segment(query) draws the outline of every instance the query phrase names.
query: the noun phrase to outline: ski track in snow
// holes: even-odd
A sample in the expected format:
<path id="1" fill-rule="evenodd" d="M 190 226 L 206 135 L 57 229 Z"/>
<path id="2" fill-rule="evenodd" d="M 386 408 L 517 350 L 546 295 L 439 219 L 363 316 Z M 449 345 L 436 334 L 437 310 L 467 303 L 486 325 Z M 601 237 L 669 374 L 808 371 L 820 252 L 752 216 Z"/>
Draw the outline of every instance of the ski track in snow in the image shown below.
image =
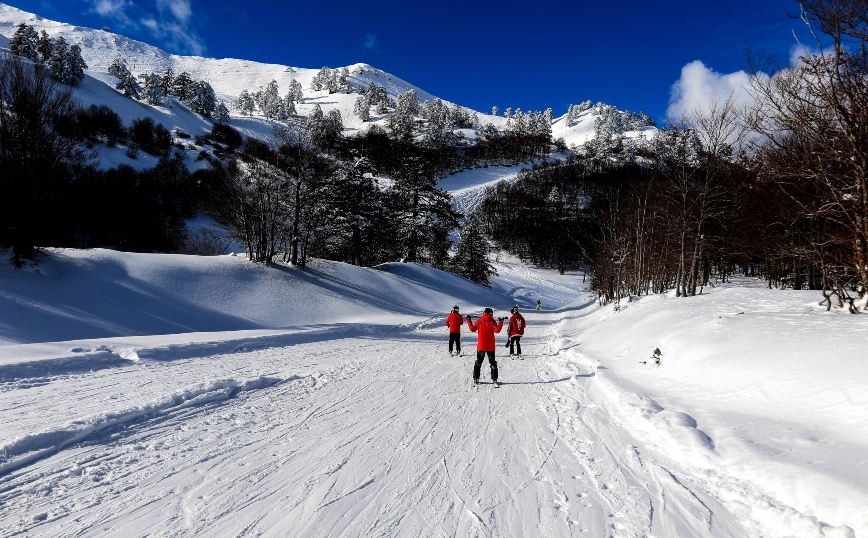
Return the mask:
<path id="1" fill-rule="evenodd" d="M 686 536 L 759 536 L 856 537 L 848 527 L 836 527 L 792 506 L 719 456 L 714 441 L 691 416 L 656 401 L 581 351 L 585 336 L 611 313 L 594 307 L 577 274 L 560 275 L 530 268 L 507 257 L 499 263 L 495 290 L 529 307 L 540 297 L 546 310 L 525 309 L 530 330 L 523 340 L 525 360 L 512 360 L 498 348 L 501 387 L 469 385 L 476 338 L 464 331 L 465 357 L 448 356 L 442 317 L 435 316 L 402 325 L 323 328 L 294 335 L 239 336 L 213 342 L 159 346 L 162 337 L 141 337 L 155 347 L 88 349 L 98 366 L 89 371 L 74 362 L 45 367 L 40 361 L 4 359 L 7 375 L 0 385 L 4 424 L 0 444 L 0 536 L 441 536 L 445 537 L 556 536 L 667 537 Z M 411 266 L 390 268 L 402 283 L 420 278 Z M 349 276 L 334 276 L 350 288 L 356 285 Z M 489 378 L 488 364 L 483 364 L 483 382 Z"/>
<path id="2" fill-rule="evenodd" d="M 0 535 L 89 536 L 148 534 L 152 536 L 614 536 L 679 535 L 675 529 L 688 529 L 698 537 L 726 525 L 715 520 L 717 506 L 667 463 L 661 464 L 640 449 L 587 388 L 595 382 L 594 373 L 558 353 L 556 329 L 563 314 L 529 314 L 535 336 L 526 338 L 527 360 L 499 359 L 502 388 L 468 386 L 473 356 L 449 357 L 439 326 L 395 333 L 386 338 L 351 338 L 208 357 L 139 364 L 55 378 L 29 387 L 9 387 L 0 396 L 3 408 L 16 405 L 23 421 L 34 414 L 53 414 L 58 424 L 93 422 L 80 436 L 37 448 L 43 452 L 0 473 Z M 128 409 L 114 424 L 105 409 Z"/>

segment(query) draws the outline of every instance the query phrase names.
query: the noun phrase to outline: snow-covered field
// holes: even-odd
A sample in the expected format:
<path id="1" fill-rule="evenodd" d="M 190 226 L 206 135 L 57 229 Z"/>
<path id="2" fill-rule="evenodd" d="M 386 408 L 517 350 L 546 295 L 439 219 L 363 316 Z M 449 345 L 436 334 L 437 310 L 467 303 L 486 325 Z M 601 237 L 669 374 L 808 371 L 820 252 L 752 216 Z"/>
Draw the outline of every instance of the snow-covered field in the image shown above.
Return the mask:
<path id="1" fill-rule="evenodd" d="M 868 415 L 864 353 L 868 324 L 862 317 L 822 312 L 813 293 L 769 290 L 749 281 L 718 286 L 695 298 L 648 297 L 617 311 L 597 307 L 578 274 L 559 275 L 504 257 L 492 291 L 453 276 L 411 264 L 392 264 L 371 270 L 318 261 L 309 272 L 257 266 L 233 256 L 208 258 L 95 251 L 56 252 L 37 270 L 0 269 L 0 536 L 868 536 Z M 502 388 L 469 386 L 475 337 L 464 331 L 464 357 L 448 356 L 443 318 L 455 302 L 474 315 L 487 305 L 503 316 L 514 301 L 523 306 L 529 325 L 523 360 L 510 360 L 502 346 L 498 351 Z M 642 364 L 657 346 L 664 354 L 660 366 Z M 543 311 L 530 308 L 540 298 Z"/>

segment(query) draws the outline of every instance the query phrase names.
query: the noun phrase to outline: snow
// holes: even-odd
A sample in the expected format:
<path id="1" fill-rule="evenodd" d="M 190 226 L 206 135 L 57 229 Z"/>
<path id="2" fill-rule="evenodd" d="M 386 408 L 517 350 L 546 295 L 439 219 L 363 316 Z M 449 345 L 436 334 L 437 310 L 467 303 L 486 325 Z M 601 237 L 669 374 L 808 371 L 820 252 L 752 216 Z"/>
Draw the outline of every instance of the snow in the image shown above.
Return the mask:
<path id="1" fill-rule="evenodd" d="M 536 269 L 500 253 L 492 291 L 457 277 L 415 264 L 389 264 L 371 269 L 317 261 L 306 274 L 288 267 L 264 267 L 235 256 L 207 257 L 68 250 L 52 253 L 38 269 L 0 269 L 0 504 L 0 535 L 81 536 L 123 535 L 270 536 L 332 535 L 521 536 L 866 536 L 868 499 L 865 364 L 860 353 L 868 327 L 861 317 L 824 312 L 811 292 L 773 291 L 748 281 L 719 285 L 694 298 L 644 297 L 620 308 L 597 306 L 580 274 Z M 464 357 L 447 355 L 444 317 L 453 304 L 476 316 L 485 305 L 504 316 L 512 303 L 519 303 L 528 322 L 524 360 L 512 360 L 499 348 L 501 388 L 469 386 L 474 336 L 464 331 Z M 656 346 L 664 353 L 660 366 L 642 364 Z"/>

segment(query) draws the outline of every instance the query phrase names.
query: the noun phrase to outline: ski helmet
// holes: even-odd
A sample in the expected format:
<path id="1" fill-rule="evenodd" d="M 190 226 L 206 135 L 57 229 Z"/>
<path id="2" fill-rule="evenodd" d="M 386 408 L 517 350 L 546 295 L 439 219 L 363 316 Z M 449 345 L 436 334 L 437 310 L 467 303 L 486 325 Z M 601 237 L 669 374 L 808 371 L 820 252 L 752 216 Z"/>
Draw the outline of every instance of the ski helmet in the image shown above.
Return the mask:
<path id="1" fill-rule="evenodd" d="M 458 312 L 459 310 L 459 306 L 457 305 L 453 307 L 453 311 Z"/>
<path id="2" fill-rule="evenodd" d="M 493 310 L 490 308 L 485 308 L 483 312 L 491 315 L 493 315 Z"/>

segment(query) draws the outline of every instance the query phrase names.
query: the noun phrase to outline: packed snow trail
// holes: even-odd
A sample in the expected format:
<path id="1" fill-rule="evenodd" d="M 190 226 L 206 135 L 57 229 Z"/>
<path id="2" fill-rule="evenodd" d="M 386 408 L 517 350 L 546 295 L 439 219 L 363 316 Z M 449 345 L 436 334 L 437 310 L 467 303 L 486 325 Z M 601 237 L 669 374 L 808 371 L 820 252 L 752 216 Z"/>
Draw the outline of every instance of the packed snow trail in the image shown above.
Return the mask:
<path id="1" fill-rule="evenodd" d="M 556 371 L 549 366 L 552 330 L 562 315 L 527 313 L 530 334 L 524 339 L 527 360 L 511 360 L 499 349 L 501 389 L 470 387 L 473 337 L 464 336 L 465 357 L 448 356 L 441 319 L 373 337 L 357 337 L 203 358 L 142 361 L 128 366 L 5 386 L 0 394 L 3 409 L 21 409 L 20 422 L 51 415 L 58 425 L 114 414 L 117 421 L 56 449 L 41 444 L 36 458 L 0 475 L 0 535 L 57 536 L 149 535 L 154 536 L 604 536 L 685 535 L 729 535 L 725 514 L 717 517 L 715 504 L 642 453 L 627 433 L 616 427 L 585 389 L 595 380 L 591 371 Z"/>

